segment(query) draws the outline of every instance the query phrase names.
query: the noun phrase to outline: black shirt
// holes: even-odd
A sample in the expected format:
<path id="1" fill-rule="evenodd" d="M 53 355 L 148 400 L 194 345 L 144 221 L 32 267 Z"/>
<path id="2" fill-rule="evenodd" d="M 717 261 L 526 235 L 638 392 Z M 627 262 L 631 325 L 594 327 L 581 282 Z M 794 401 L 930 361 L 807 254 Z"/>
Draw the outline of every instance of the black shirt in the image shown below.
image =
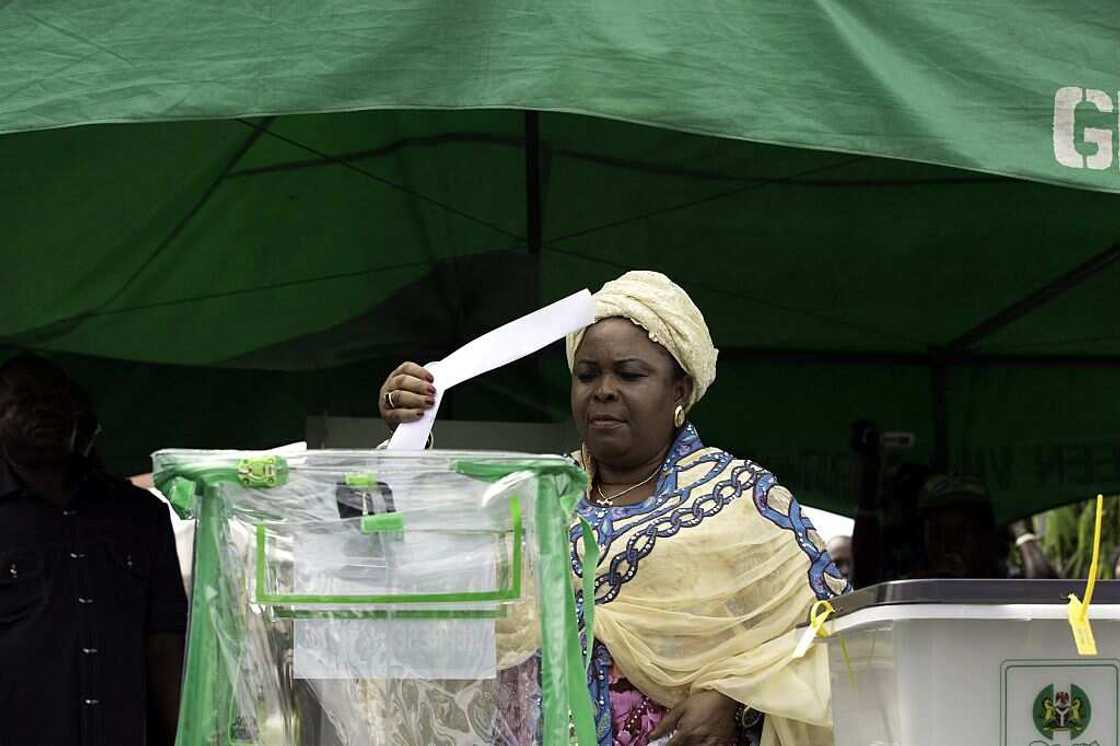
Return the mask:
<path id="1" fill-rule="evenodd" d="M 151 494 L 128 483 L 93 471 L 83 479 L 68 503 L 61 508 L 29 492 L 0 459 L 0 746 L 144 746 L 146 735 L 146 691 L 145 638 L 152 633 L 183 633 L 186 622 L 186 603 L 167 506 Z"/>

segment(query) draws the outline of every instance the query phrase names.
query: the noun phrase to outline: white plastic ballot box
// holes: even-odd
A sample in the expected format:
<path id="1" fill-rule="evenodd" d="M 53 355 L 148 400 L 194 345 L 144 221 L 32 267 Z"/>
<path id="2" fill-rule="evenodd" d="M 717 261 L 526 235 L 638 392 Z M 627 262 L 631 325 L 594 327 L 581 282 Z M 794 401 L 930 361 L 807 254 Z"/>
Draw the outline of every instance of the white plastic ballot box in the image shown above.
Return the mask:
<path id="1" fill-rule="evenodd" d="M 836 746 L 1120 746 L 1120 723 L 1117 716 L 1120 693 L 1120 580 L 1097 583 L 1089 614 L 1098 649 L 1097 656 L 1078 656 L 1067 615 L 1068 594 L 1083 595 L 1085 581 L 975 580 L 914 580 L 880 584 L 833 600 L 836 616 L 824 626 L 830 634 L 817 642 L 828 646 Z"/>

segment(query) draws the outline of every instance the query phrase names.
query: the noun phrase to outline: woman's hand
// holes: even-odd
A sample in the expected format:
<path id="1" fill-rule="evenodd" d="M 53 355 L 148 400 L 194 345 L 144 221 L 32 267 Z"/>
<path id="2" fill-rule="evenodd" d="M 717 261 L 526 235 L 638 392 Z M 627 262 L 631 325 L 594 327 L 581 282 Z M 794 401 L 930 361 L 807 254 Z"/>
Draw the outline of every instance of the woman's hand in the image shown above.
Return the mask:
<path id="1" fill-rule="evenodd" d="M 419 420 L 425 411 L 433 406 L 436 390 L 432 384 L 434 378 L 426 369 L 412 362 L 405 362 L 392 372 L 381 387 L 379 394 L 379 411 L 382 418 L 390 428 L 394 428 L 399 424 Z"/>
<path id="2" fill-rule="evenodd" d="M 735 715 L 738 702 L 716 691 L 700 691 L 690 696 L 671 710 L 648 737 L 653 741 L 675 731 L 668 746 L 730 746 L 735 743 L 736 735 Z"/>

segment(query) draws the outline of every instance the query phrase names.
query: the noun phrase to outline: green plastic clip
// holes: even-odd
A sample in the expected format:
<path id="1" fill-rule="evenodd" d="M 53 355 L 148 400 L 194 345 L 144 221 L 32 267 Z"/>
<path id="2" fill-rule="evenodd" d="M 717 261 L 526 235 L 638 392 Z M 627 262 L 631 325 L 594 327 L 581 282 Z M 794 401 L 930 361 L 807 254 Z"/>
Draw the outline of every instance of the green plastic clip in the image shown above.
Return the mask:
<path id="1" fill-rule="evenodd" d="M 237 477 L 243 487 L 252 488 L 270 488 L 283 485 L 287 482 L 288 474 L 288 465 L 282 457 L 274 455 L 250 458 L 240 460 L 237 465 Z"/>
<path id="2" fill-rule="evenodd" d="M 361 519 L 360 529 L 362 533 L 368 534 L 372 533 L 395 532 L 400 532 L 404 530 L 405 523 L 404 516 L 400 513 L 386 513 L 384 514 L 363 515 Z"/>
<path id="3" fill-rule="evenodd" d="M 373 472 L 356 472 L 354 473 L 348 473 L 344 475 L 344 485 L 357 488 L 368 488 L 375 487 L 377 483 L 376 476 Z"/>

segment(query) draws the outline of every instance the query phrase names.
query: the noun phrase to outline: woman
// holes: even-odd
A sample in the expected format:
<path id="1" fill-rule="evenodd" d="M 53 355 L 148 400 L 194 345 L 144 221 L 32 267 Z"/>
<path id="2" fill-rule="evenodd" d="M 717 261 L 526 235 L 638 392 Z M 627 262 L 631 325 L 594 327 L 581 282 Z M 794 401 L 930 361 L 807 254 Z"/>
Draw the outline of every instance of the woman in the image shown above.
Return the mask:
<path id="1" fill-rule="evenodd" d="M 715 380 L 717 353 L 702 315 L 682 288 L 655 272 L 629 272 L 596 293 L 596 323 L 567 340 L 572 412 L 584 445 L 576 457 L 592 481 L 577 511 L 593 525 L 601 557 L 596 573 L 592 664 L 589 679 L 601 746 L 642 746 L 671 734 L 670 746 L 723 746 L 744 741 L 752 710 L 765 714 L 763 745 L 812 746 L 831 743 L 827 663 L 819 647 L 795 662 L 796 625 L 805 621 L 812 603 L 844 591 L 846 583 L 792 495 L 765 468 L 703 444 L 686 416 Z M 418 419 L 433 402 L 432 378 L 423 368 L 406 362 L 387 379 L 381 390 L 381 414 L 390 426 Z M 584 572 L 579 531 L 573 528 L 571 563 L 576 577 Z"/>

